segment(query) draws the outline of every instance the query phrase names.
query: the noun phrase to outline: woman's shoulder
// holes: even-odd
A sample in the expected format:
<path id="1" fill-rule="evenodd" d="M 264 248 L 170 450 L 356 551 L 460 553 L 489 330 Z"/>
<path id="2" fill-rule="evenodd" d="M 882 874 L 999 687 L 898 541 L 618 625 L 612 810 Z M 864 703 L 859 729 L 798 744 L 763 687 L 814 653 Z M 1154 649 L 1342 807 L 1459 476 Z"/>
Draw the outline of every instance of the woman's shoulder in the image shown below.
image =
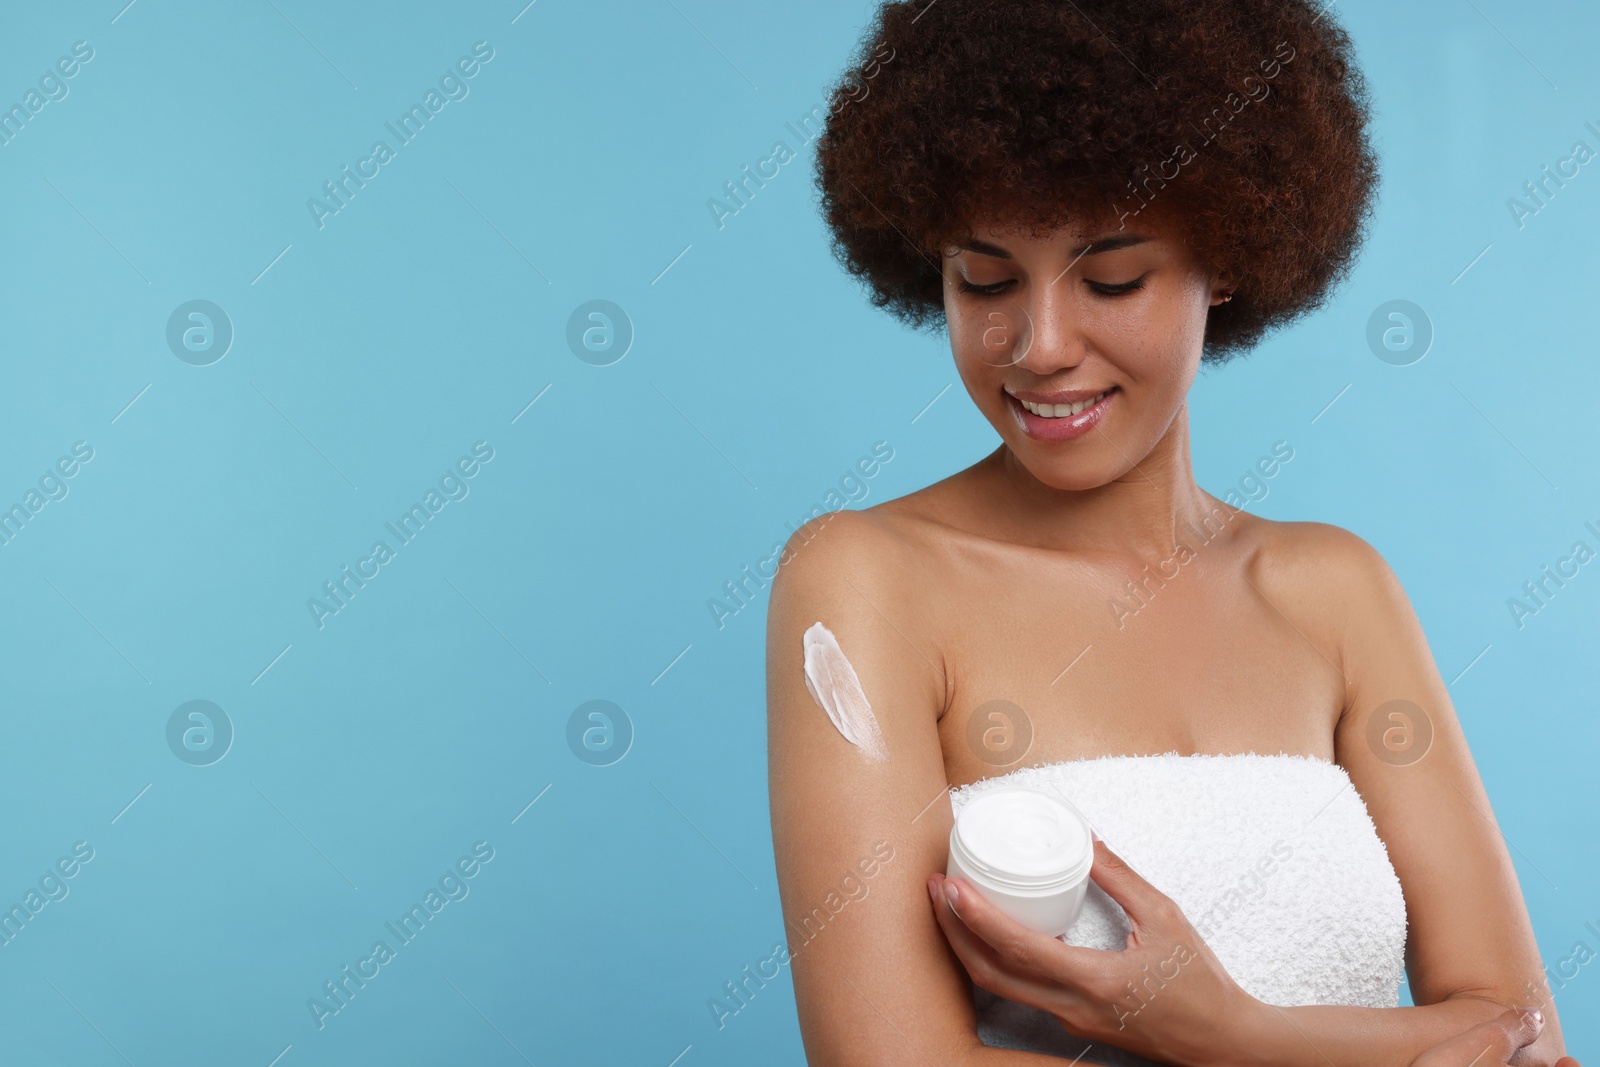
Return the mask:
<path id="1" fill-rule="evenodd" d="M 920 643 L 925 622 L 940 615 L 946 592 L 942 583 L 930 580 L 930 575 L 950 576 L 953 557 L 949 529 L 943 525 L 942 482 L 866 508 L 837 510 L 816 515 L 794 530 L 783 549 L 773 581 L 769 626 L 793 614 L 807 616 L 842 603 L 871 604 L 875 618 L 887 619 L 907 638 Z"/>
<path id="2" fill-rule="evenodd" d="M 896 575 L 915 571 L 926 549 L 926 538 L 918 535 L 919 517 L 899 499 L 860 509 L 840 509 L 815 516 L 794 530 L 783 549 L 778 570 L 779 582 L 790 585 L 849 580 L 853 577 L 876 584 L 891 581 Z"/>
<path id="3" fill-rule="evenodd" d="M 1315 618 L 1338 628 L 1349 625 L 1375 610 L 1394 609 L 1406 603 L 1403 589 L 1388 562 L 1372 544 L 1355 532 L 1334 524 L 1315 521 L 1276 521 L 1253 515 L 1243 535 L 1248 539 L 1251 578 L 1267 598 L 1281 597 L 1303 606 Z"/>
<path id="4" fill-rule="evenodd" d="M 1281 521 L 1252 516 L 1249 531 L 1257 558 L 1267 566 L 1285 572 L 1294 572 L 1313 580 L 1338 581 L 1354 578 L 1370 579 L 1388 571 L 1388 565 L 1376 548 L 1358 534 L 1334 524 L 1316 521 Z"/>

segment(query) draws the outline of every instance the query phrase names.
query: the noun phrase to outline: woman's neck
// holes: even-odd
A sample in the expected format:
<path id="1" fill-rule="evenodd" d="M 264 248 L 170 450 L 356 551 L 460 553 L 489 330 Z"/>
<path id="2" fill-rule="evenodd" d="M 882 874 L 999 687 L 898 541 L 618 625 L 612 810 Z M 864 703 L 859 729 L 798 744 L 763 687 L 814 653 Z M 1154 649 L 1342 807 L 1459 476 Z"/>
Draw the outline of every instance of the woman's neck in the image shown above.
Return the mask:
<path id="1" fill-rule="evenodd" d="M 975 466 L 984 484 L 986 518 L 1005 539 L 1041 548 L 1164 558 L 1179 541 L 1197 549 L 1226 519 L 1215 500 L 1195 483 L 1190 460 L 1187 408 L 1185 404 L 1152 450 L 1127 472 L 1100 486 L 1079 490 L 1054 488 L 1035 477 L 1005 444 Z"/>

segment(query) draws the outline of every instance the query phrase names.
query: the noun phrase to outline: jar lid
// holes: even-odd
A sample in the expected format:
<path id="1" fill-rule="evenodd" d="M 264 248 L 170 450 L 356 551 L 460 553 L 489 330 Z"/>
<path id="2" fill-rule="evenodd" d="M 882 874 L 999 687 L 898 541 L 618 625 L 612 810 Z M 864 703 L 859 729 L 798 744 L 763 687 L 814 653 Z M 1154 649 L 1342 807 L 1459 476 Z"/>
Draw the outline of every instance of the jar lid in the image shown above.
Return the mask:
<path id="1" fill-rule="evenodd" d="M 974 872 L 1003 887 L 1049 889 L 1081 881 L 1091 867 L 1094 855 L 1090 827 L 1082 815 L 1072 806 L 1048 794 L 1019 786 L 990 789 L 968 801 L 957 817 L 951 833 L 951 847 Z"/>

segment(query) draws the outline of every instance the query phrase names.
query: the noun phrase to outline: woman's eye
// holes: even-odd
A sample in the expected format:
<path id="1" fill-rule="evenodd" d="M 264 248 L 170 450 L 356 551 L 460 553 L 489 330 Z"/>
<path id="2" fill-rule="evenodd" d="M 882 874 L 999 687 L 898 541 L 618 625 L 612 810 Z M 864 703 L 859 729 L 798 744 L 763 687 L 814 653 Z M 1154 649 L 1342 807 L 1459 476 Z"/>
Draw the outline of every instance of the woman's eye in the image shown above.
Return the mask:
<path id="1" fill-rule="evenodd" d="M 1001 291 L 1007 286 L 1013 284 L 1011 280 L 985 285 L 977 285 L 969 282 L 964 278 L 960 278 L 957 284 L 959 291 L 967 293 L 973 293 L 981 295 L 993 295 Z"/>
<path id="2" fill-rule="evenodd" d="M 1143 288 L 1142 277 L 1123 283 L 1101 283 L 1085 280 L 1092 290 L 1103 295 L 1117 295 L 1132 292 Z"/>
<path id="3" fill-rule="evenodd" d="M 1142 276 L 1131 281 L 1122 283 L 1103 283 L 1085 279 L 1085 283 L 1093 291 L 1101 295 L 1112 296 L 1133 292 L 1144 288 Z M 960 292 L 982 295 L 996 295 L 1015 283 L 1013 279 L 985 285 L 972 284 L 963 277 L 957 280 L 957 287 Z"/>

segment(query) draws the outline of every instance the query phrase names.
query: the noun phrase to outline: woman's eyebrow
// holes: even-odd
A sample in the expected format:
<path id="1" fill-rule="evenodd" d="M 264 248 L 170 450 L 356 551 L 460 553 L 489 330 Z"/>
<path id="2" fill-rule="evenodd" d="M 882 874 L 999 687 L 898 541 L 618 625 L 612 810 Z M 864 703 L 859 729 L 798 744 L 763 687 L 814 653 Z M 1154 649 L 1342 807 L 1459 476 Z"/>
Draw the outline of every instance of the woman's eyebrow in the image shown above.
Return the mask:
<path id="1" fill-rule="evenodd" d="M 1084 256 L 1113 251 L 1147 242 L 1153 238 L 1145 234 L 1129 233 L 1104 238 L 1072 249 L 1071 253 L 1074 259 Z M 959 248 L 1003 259 L 1014 259 L 1012 253 L 1001 247 L 976 238 L 970 238 L 958 244 Z"/>
<path id="2" fill-rule="evenodd" d="M 1149 235 L 1135 233 L 1121 235 L 1104 238 L 1086 245 L 1080 246 L 1072 250 L 1073 256 L 1088 255 L 1113 251 L 1147 242 L 1152 239 Z"/>

